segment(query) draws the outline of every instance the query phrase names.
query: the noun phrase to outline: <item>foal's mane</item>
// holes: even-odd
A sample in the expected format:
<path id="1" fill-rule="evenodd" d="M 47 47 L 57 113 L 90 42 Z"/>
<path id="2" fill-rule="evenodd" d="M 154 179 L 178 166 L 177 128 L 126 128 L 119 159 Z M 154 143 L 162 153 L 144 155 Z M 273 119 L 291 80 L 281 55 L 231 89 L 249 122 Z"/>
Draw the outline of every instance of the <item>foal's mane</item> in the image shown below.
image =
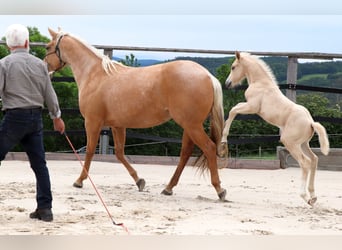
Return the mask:
<path id="1" fill-rule="evenodd" d="M 57 40 L 62 36 L 69 36 L 73 38 L 82 44 L 87 48 L 99 58 L 102 59 L 102 66 L 104 70 L 108 75 L 112 73 L 112 70 L 116 70 L 116 64 L 121 64 L 117 62 L 112 60 L 106 55 L 105 55 L 93 46 L 92 46 L 82 39 L 76 36 L 69 33 L 66 33 L 62 31 L 59 31 L 57 35 Z"/>
<path id="2" fill-rule="evenodd" d="M 265 72 L 270 79 L 276 84 L 277 84 L 277 81 L 275 76 L 269 65 L 264 62 L 266 61 L 264 61 L 258 57 L 249 53 L 243 52 L 245 53 L 241 53 L 241 56 L 245 56 L 248 57 L 261 66 L 261 67 Z"/>

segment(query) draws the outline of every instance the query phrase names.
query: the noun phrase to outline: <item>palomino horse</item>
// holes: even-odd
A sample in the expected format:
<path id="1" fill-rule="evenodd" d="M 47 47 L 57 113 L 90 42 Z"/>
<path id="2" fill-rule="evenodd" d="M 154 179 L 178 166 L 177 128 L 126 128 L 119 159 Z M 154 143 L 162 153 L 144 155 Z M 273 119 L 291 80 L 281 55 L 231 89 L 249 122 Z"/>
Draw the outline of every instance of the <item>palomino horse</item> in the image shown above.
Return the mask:
<path id="1" fill-rule="evenodd" d="M 275 78 L 270 68 L 260 59 L 247 53 L 242 53 L 236 52 L 236 58 L 231 67 L 231 71 L 226 81 L 226 86 L 229 87 L 239 84 L 246 77 L 249 85 L 245 93 L 246 102 L 242 102 L 233 107 L 229 113 L 229 117 L 226 122 L 221 141 L 224 149 L 227 145 L 227 138 L 231 124 L 237 114 L 257 114 L 267 122 L 280 128 L 281 134 L 281 141 L 290 153 L 298 162 L 302 170 L 302 182 L 300 195 L 308 204 L 313 205 L 317 199 L 314 188 L 314 179 L 318 161 L 318 157 L 310 149 L 309 143 L 315 131 L 318 135 L 322 153 L 326 156 L 329 152 L 329 142 L 325 128 L 319 122 L 314 122 L 310 114 L 306 108 L 291 101 L 287 97 L 283 95 L 278 86 Z"/>
<path id="2" fill-rule="evenodd" d="M 98 142 L 100 131 L 103 126 L 111 127 L 114 139 L 116 156 L 124 165 L 141 192 L 145 185 L 145 179 L 139 178 L 135 169 L 129 164 L 124 155 L 124 148 L 126 137 L 126 128 L 146 128 L 162 124 L 172 119 L 184 129 L 179 163 L 170 181 L 162 193 L 166 195 L 172 195 L 172 188 L 177 185 L 181 174 L 193 150 L 195 144 L 202 150 L 203 154 L 201 167 L 209 169 L 212 184 L 221 200 L 225 199 L 226 191 L 221 187 L 218 171 L 216 154 L 220 143 L 224 122 L 222 92 L 221 84 L 204 68 L 198 64 L 188 61 L 175 61 L 147 67 L 128 67 L 111 60 L 83 41 L 69 34 L 49 29 L 52 40 L 47 46 L 47 53 L 45 60 L 48 65 L 49 71 L 56 71 L 68 64 L 71 68 L 78 86 L 80 111 L 85 120 L 85 124 L 87 139 L 87 150 L 83 169 L 79 177 L 74 184 L 75 187 L 82 187 L 85 180 Z M 210 139 L 203 127 L 203 123 L 209 115 L 211 119 L 210 132 Z"/>

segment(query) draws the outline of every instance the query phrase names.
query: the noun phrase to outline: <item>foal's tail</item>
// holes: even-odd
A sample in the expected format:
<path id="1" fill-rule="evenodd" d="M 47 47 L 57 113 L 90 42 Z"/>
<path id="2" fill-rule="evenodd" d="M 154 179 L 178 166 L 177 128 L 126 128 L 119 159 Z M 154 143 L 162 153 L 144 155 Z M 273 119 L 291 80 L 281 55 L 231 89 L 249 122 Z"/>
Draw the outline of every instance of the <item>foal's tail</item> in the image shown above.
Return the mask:
<path id="1" fill-rule="evenodd" d="M 320 146 L 321 151 L 324 155 L 328 155 L 329 151 L 329 143 L 328 136 L 325 129 L 321 124 L 317 122 L 314 122 L 311 124 L 316 133 L 318 134 Z"/>
<path id="2" fill-rule="evenodd" d="M 222 87 L 220 82 L 213 75 L 209 74 L 210 75 L 213 86 L 214 94 L 214 99 L 213 104 L 210 115 L 210 138 L 216 145 L 216 153 L 218 156 L 219 152 L 219 148 L 221 143 L 221 139 L 224 126 L 224 115 L 223 100 Z M 195 164 L 204 170 L 208 166 L 206 157 L 205 157 L 203 153 L 196 161 Z"/>

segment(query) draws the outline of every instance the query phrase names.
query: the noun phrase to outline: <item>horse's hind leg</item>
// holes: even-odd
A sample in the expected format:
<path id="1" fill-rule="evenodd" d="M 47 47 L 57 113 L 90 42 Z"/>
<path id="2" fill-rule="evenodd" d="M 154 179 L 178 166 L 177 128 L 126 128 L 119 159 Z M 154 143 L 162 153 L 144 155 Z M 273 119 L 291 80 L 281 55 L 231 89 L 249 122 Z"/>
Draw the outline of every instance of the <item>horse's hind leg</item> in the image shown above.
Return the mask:
<path id="1" fill-rule="evenodd" d="M 211 183 L 214 187 L 220 199 L 220 200 L 224 201 L 225 199 L 226 194 L 226 190 L 222 188 L 221 188 L 219 176 L 218 172 L 216 152 L 216 146 L 215 144 L 209 137 L 205 132 L 202 126 L 198 126 L 200 127 L 193 127 L 191 130 L 187 131 L 193 142 L 201 149 L 207 160 L 211 178 Z"/>
<path id="2" fill-rule="evenodd" d="M 311 206 L 312 205 L 317 201 L 317 197 L 315 194 L 315 186 L 314 188 L 315 175 L 318 163 L 318 158 L 312 151 L 310 147 L 308 142 L 305 143 L 301 145 L 304 152 L 311 160 L 311 166 L 309 174 L 308 190 L 309 192 L 310 198 L 308 202 Z"/>
<path id="3" fill-rule="evenodd" d="M 194 144 L 187 134 L 186 134 L 184 130 L 182 140 L 182 146 L 180 156 L 180 160 L 176 169 L 170 181 L 166 187 L 162 192 L 162 194 L 167 195 L 172 195 L 172 191 L 173 187 L 177 185 L 182 172 L 192 153 L 193 152 Z"/>
<path id="4" fill-rule="evenodd" d="M 126 159 L 124 155 L 124 149 L 126 138 L 126 129 L 124 128 L 120 128 L 112 127 L 112 133 L 114 138 L 115 150 L 115 154 L 118 160 L 125 166 L 127 170 L 134 180 L 136 184 L 138 187 L 139 191 L 143 191 L 143 190 L 145 186 L 145 180 L 141 178 L 139 178 L 137 173 L 136 171 L 129 163 Z"/>

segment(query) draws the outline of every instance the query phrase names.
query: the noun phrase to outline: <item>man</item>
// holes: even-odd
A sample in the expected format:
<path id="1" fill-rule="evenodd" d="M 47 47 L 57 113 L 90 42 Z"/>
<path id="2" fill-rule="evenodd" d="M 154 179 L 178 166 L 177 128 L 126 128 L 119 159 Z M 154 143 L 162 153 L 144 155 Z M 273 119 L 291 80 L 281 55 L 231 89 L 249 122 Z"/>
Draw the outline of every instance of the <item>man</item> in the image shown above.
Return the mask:
<path id="1" fill-rule="evenodd" d="M 5 34 L 7 45 L 12 53 L 0 60 L 0 95 L 2 99 L 2 109 L 5 115 L 0 124 L 0 162 L 4 159 L 6 155 L 16 144 L 20 143 L 23 147 L 27 155 L 36 179 L 36 195 L 37 207 L 35 211 L 30 214 L 30 218 L 46 221 L 53 221 L 52 206 L 52 198 L 49 172 L 46 163 L 43 139 L 42 109 L 46 103 L 51 118 L 53 122 L 55 130 L 64 133 L 65 127 L 64 122 L 61 117 L 61 113 L 57 97 L 51 83 L 45 63 L 41 59 L 29 54 L 29 31 L 25 26 L 18 24 L 14 24 L 9 26 Z"/>

